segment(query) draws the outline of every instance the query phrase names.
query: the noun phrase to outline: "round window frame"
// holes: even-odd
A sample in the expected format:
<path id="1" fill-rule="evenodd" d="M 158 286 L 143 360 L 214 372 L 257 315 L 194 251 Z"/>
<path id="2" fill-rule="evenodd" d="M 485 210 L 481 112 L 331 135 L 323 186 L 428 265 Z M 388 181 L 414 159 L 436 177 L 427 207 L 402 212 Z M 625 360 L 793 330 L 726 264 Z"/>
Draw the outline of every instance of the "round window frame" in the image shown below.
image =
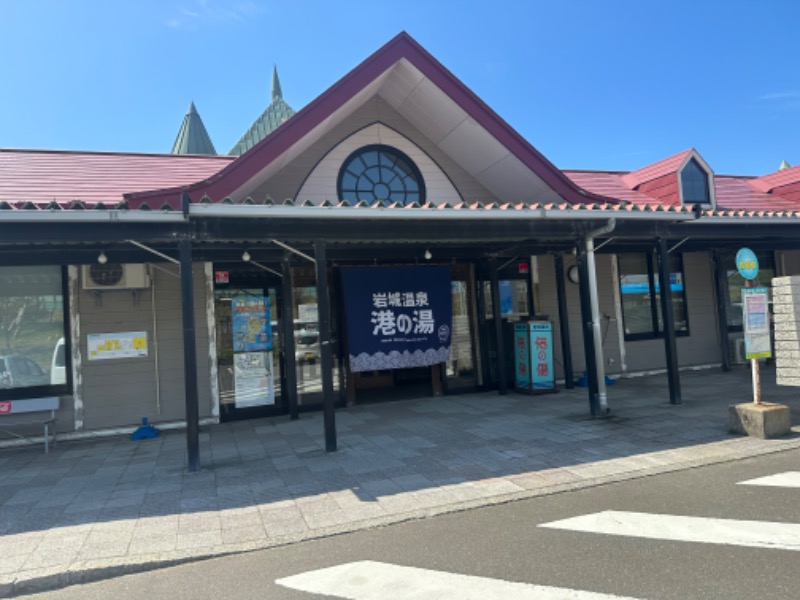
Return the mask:
<path id="1" fill-rule="evenodd" d="M 404 198 L 402 205 L 406 206 L 415 202 L 421 205 L 426 202 L 427 192 L 424 179 L 419 168 L 413 160 L 406 154 L 395 147 L 383 144 L 372 144 L 370 145 L 362 146 L 350 153 L 342 163 L 337 178 L 337 195 L 340 200 L 345 200 L 342 188 L 343 179 L 350 165 L 357 159 L 366 153 L 374 151 L 387 153 L 392 155 L 395 159 L 395 164 L 398 160 L 402 160 L 409 167 L 410 175 L 414 177 L 418 187 L 418 192 L 419 199 L 414 201 L 410 201 Z M 375 195 L 374 186 L 371 192 L 372 198 L 369 202 L 370 204 L 379 200 Z M 403 191 L 404 196 L 408 196 L 409 192 Z M 382 201 L 392 201 L 388 197 Z M 358 194 L 357 188 L 354 192 Z"/>

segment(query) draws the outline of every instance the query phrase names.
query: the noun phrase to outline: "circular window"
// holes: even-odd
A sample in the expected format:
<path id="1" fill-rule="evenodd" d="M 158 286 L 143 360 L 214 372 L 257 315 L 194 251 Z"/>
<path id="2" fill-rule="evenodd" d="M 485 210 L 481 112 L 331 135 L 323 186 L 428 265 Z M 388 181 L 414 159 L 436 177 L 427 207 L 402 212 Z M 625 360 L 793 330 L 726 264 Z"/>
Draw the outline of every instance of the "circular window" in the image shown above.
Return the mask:
<path id="1" fill-rule="evenodd" d="M 425 202 L 425 192 L 424 183 L 419 169 L 405 154 L 394 148 L 383 145 L 373 145 L 359 148 L 346 159 L 339 173 L 337 188 L 339 198 L 354 204 L 360 201 L 371 203 L 377 200 L 395 202 L 406 205 L 416 202 L 421 204 Z"/>

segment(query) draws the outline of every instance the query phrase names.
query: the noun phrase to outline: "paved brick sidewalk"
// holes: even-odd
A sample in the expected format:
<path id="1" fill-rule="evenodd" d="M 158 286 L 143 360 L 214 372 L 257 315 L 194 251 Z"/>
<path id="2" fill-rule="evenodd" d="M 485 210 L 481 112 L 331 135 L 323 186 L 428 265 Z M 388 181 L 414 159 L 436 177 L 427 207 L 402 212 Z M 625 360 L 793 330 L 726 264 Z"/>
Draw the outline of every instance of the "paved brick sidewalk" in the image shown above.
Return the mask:
<path id="1" fill-rule="evenodd" d="M 293 422 L 284 417 L 205 427 L 201 434 L 201 473 L 185 473 L 185 433 L 165 432 L 160 438 L 133 442 L 126 437 L 62 443 L 48 456 L 38 447 L 0 450 L 0 595 L 20 594 L 200 558 L 261 548 L 420 517 L 799 447 L 800 427 L 789 438 L 768 441 L 730 435 L 727 431 L 727 404 L 749 401 L 749 369 L 726 373 L 708 371 L 684 373 L 682 377 L 684 405 L 667 405 L 665 376 L 624 380 L 609 388 L 611 418 L 590 419 L 585 389 L 538 396 L 488 393 L 361 406 L 336 412 L 339 452 L 325 454 L 321 413 L 313 413 Z M 794 424 L 800 423 L 800 401 L 792 388 L 775 388 L 773 375 L 766 371 L 764 399 L 791 405 Z"/>

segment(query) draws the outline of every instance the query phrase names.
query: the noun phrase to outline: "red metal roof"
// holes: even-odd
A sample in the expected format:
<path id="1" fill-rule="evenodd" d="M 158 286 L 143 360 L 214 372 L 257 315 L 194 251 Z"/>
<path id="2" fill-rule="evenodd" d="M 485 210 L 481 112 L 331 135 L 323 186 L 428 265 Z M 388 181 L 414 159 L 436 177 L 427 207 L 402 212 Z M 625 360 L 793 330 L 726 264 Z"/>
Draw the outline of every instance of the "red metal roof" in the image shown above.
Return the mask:
<path id="1" fill-rule="evenodd" d="M 760 191 L 768 193 L 778 188 L 800 183 L 800 165 L 777 171 L 773 173 L 752 179 L 750 183 L 754 187 Z"/>
<path id="2" fill-rule="evenodd" d="M 782 194 L 777 192 L 765 193 L 756 189 L 752 184 L 754 178 L 736 176 L 715 175 L 714 179 L 717 211 L 800 211 L 800 200 L 788 194 Z M 576 171 L 565 171 L 566 175 L 578 185 L 592 192 L 606 195 L 637 204 L 660 206 L 677 206 L 676 202 L 664 200 L 639 190 L 630 190 L 624 183 L 625 173 Z"/>
<path id="3" fill-rule="evenodd" d="M 0 200 L 10 203 L 29 202 L 40 205 L 55 201 L 63 205 L 78 200 L 89 206 L 102 203 L 112 206 L 122 203 L 124 193 L 187 185 L 210 177 L 232 161 L 235 157 L 221 156 L 207 156 L 30 150 L 14 150 L 0 149 Z"/>
<path id="4" fill-rule="evenodd" d="M 692 153 L 693 149 L 689 149 L 637 170 L 623 175 L 623 182 L 632 189 L 634 189 L 646 183 L 672 173 L 676 173 L 679 168 L 688 155 Z"/>

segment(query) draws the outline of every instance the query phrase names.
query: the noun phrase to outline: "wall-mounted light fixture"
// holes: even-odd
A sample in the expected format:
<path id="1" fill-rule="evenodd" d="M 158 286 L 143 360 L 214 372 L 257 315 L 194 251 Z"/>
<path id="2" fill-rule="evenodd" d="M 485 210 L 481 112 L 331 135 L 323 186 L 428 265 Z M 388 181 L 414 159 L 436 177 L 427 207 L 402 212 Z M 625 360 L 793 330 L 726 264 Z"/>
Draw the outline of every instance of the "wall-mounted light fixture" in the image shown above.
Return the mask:
<path id="1" fill-rule="evenodd" d="M 575 284 L 579 283 L 579 270 L 577 265 L 571 265 L 567 270 L 567 277 L 570 282 Z"/>
<path id="2" fill-rule="evenodd" d="M 97 258 L 97 262 L 100 264 L 106 264 L 108 260 L 108 259 L 104 252 L 102 250 L 101 252 Z"/>
<path id="3" fill-rule="evenodd" d="M 426 249 L 424 256 L 425 260 L 431 260 L 432 256 L 432 254 L 429 249 Z"/>
<path id="4" fill-rule="evenodd" d="M 251 256 L 247 250 L 245 250 L 242 254 L 241 258 L 243 262 L 248 262 L 251 260 Z"/>

